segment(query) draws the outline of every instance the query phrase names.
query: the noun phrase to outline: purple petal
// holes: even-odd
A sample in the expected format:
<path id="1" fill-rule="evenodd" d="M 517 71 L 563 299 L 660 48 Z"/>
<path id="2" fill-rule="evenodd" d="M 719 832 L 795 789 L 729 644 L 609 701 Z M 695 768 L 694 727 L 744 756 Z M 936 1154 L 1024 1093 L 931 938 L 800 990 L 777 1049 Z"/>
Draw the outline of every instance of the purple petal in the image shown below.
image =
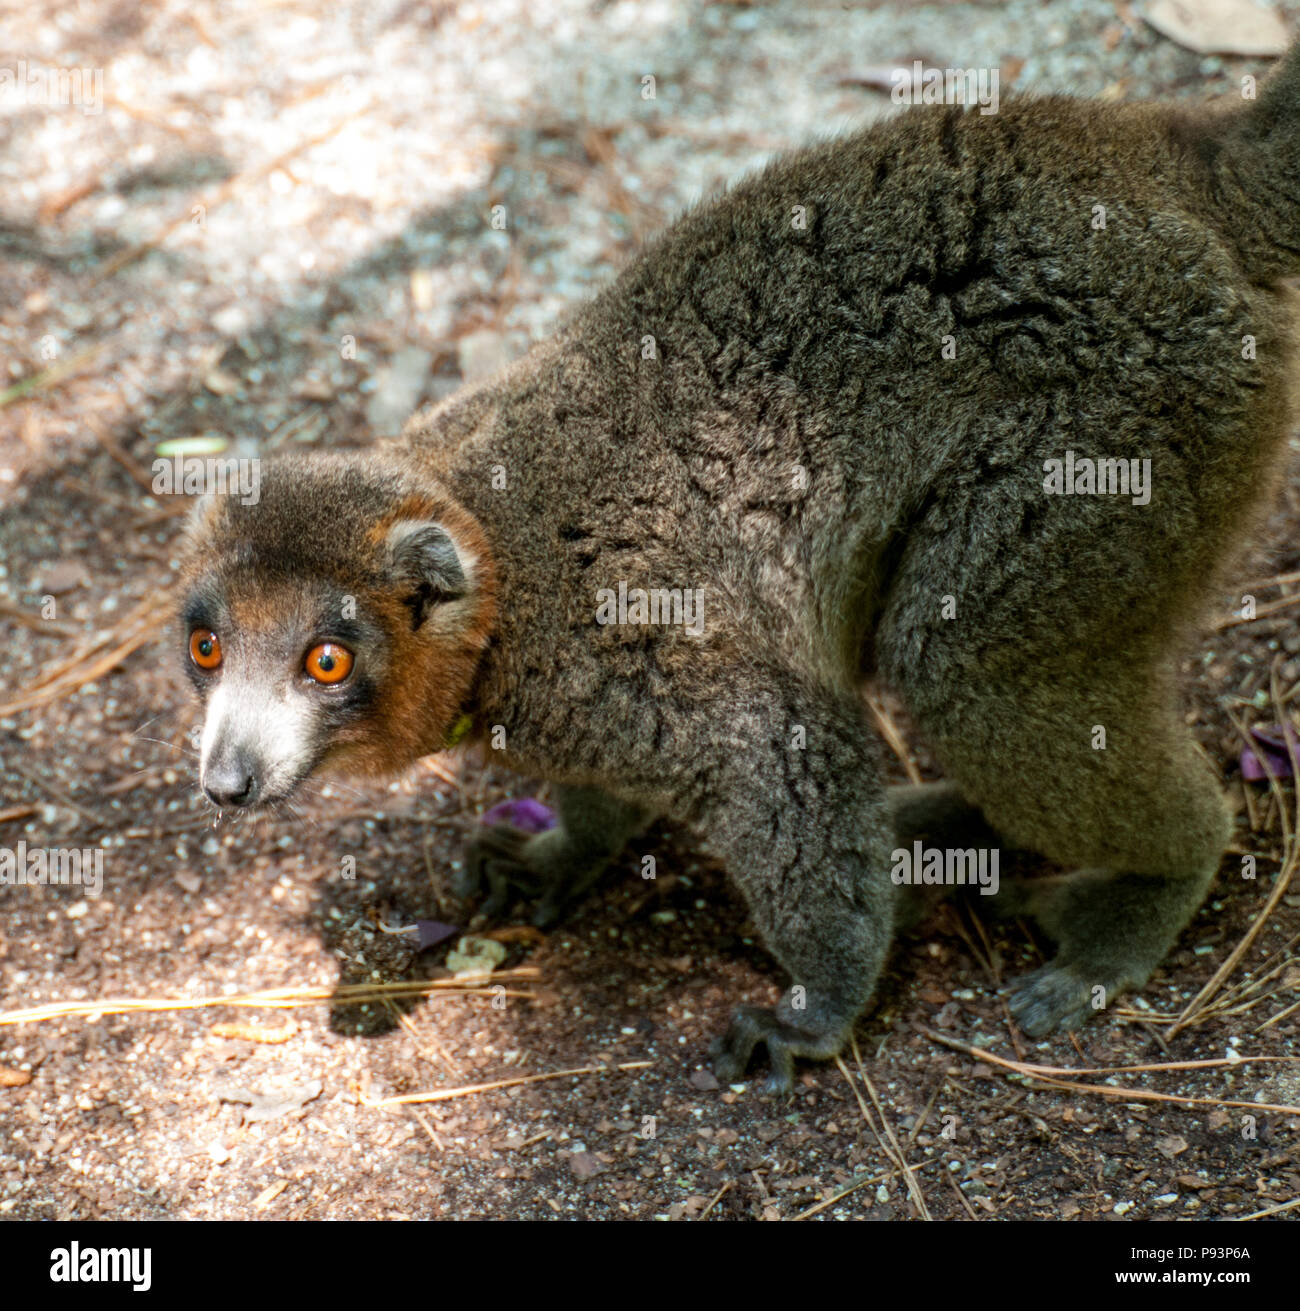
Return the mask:
<path id="1" fill-rule="evenodd" d="M 1290 755 L 1260 746 L 1243 750 L 1240 759 L 1240 766 L 1244 780 L 1255 782 L 1265 781 L 1271 773 L 1276 779 L 1291 777 L 1293 770 Z"/>
<path id="2" fill-rule="evenodd" d="M 432 920 L 416 920 L 418 950 L 425 950 L 459 933 L 460 929 L 456 926 Z"/>
<path id="3" fill-rule="evenodd" d="M 557 818 L 553 810 L 532 798 L 523 798 L 515 800 L 502 802 L 492 807 L 482 815 L 481 822 L 487 825 L 507 823 L 526 833 L 533 834 L 548 830 L 556 826 Z"/>
<path id="4" fill-rule="evenodd" d="M 1287 726 L 1273 724 L 1253 726 L 1250 730 L 1251 736 L 1267 750 L 1286 755 L 1288 739 L 1292 736 Z"/>

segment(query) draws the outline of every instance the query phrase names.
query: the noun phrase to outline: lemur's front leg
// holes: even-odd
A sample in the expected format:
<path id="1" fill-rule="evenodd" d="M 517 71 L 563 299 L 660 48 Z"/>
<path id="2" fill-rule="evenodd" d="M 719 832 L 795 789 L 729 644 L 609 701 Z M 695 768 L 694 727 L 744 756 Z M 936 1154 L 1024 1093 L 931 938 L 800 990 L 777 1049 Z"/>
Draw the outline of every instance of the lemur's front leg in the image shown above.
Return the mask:
<path id="1" fill-rule="evenodd" d="M 714 749 L 706 751 L 692 810 L 709 850 L 721 858 L 740 887 L 767 947 L 790 974 L 791 984 L 775 1008 L 741 1007 L 713 1050 L 715 1072 L 725 1082 L 741 1077 L 757 1044 L 766 1044 L 771 1066 L 767 1091 L 790 1092 L 796 1057 L 826 1058 L 837 1054 L 873 991 L 892 938 L 896 898 L 888 870 L 895 839 L 877 763 L 877 745 L 854 697 L 812 689 L 790 675 L 756 686 L 749 670 L 742 699 L 720 700 L 711 712 Z"/>
<path id="2" fill-rule="evenodd" d="M 467 844 L 465 868 L 453 880 L 453 891 L 465 898 L 477 896 L 486 884 L 488 895 L 480 910 L 491 919 L 504 913 L 513 892 L 539 899 L 531 921 L 539 928 L 549 928 L 561 919 L 569 905 L 589 889 L 615 855 L 649 822 L 649 815 L 594 788 L 559 786 L 557 827 L 530 835 L 506 823 L 479 830 Z"/>

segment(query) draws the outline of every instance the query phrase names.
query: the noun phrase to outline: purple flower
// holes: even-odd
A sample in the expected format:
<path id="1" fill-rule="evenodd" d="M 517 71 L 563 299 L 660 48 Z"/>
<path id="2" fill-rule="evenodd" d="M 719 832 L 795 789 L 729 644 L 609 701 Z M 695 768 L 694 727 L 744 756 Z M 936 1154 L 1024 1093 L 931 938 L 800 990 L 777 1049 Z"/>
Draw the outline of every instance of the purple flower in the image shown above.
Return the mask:
<path id="1" fill-rule="evenodd" d="M 1243 749 L 1240 758 L 1240 766 L 1244 780 L 1255 782 L 1266 780 L 1270 774 L 1276 778 L 1289 778 L 1293 773 L 1291 751 L 1296 749 L 1295 737 L 1289 725 L 1252 726 L 1250 733 L 1254 741 L 1252 745 Z"/>
<path id="2" fill-rule="evenodd" d="M 498 803 L 482 815 L 481 822 L 486 825 L 507 823 L 527 834 L 539 833 L 557 826 L 557 817 L 552 809 L 531 797 Z"/>
<path id="3" fill-rule="evenodd" d="M 423 951 L 457 934 L 460 930 L 457 926 L 431 920 L 415 920 L 415 926 L 417 931 L 416 938 L 419 950 Z"/>

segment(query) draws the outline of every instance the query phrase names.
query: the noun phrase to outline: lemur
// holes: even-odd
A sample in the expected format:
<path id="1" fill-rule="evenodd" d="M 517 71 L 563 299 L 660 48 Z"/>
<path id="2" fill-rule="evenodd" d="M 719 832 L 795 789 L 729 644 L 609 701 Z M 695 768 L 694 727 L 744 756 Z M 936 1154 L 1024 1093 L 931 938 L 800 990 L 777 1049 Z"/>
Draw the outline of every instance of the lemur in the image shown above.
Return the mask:
<path id="1" fill-rule="evenodd" d="M 246 809 L 282 801 L 318 770 L 388 773 L 454 744 L 491 741 L 502 764 L 556 785 L 558 826 L 532 835 L 503 824 L 474 839 L 458 889 L 501 913 L 516 887 L 538 895 L 537 923 L 554 924 L 630 839 L 659 816 L 680 822 L 725 865 L 791 985 L 774 1009 L 741 1007 L 713 1052 L 718 1077 L 734 1081 L 765 1044 L 772 1092 L 791 1088 L 796 1059 L 833 1057 L 871 997 L 904 906 L 890 854 L 920 838 L 946 848 L 982 843 L 1040 854 L 1068 872 L 1030 881 L 1024 900 L 1058 948 L 1054 960 L 1013 985 L 1010 1011 L 1031 1037 L 1076 1026 L 1122 990 L 1143 986 L 1203 899 L 1229 837 L 1221 790 L 1180 715 L 1174 669 L 1282 471 L 1291 410 L 1286 377 L 1297 320 L 1280 280 L 1300 272 L 1300 48 L 1254 98 L 1212 107 L 1012 97 L 994 115 L 959 106 L 917 106 L 869 128 L 786 156 L 675 222 L 549 338 L 502 372 L 415 416 L 398 439 L 360 452 L 270 461 L 256 505 L 221 496 L 199 507 L 188 544 L 182 623 L 189 673 L 205 704 L 200 784 L 215 806 Z M 863 706 L 867 678 L 893 688 L 942 765 L 946 782 L 894 790 L 884 784 L 880 735 Z M 610 618 L 607 600 L 678 590 L 700 603 L 694 626 L 632 606 Z M 1143 496 L 1060 479 L 1071 469 L 1150 465 Z"/>

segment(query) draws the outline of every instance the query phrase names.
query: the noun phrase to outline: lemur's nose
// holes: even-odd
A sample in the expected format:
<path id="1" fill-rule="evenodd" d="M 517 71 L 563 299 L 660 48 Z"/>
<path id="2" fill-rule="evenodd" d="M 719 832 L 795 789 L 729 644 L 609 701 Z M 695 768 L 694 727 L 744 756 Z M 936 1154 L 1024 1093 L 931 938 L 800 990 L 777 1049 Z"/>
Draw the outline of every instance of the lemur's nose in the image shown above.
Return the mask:
<path id="1" fill-rule="evenodd" d="M 250 760 L 243 752 L 234 752 L 228 756 L 210 762 L 204 773 L 202 784 L 205 794 L 216 805 L 221 808 L 250 806 L 255 800 L 259 789 L 257 776 Z"/>

